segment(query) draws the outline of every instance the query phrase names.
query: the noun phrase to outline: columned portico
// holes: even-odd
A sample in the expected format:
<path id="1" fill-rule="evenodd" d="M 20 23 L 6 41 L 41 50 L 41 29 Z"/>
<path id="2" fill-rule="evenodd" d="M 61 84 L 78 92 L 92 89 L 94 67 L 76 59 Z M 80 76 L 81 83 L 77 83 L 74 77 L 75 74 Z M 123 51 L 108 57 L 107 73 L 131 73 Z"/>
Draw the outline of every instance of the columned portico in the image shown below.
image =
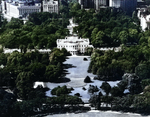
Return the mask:
<path id="1" fill-rule="evenodd" d="M 90 47 L 94 47 L 91 45 L 89 45 L 89 39 L 79 38 L 77 38 L 79 37 L 75 35 L 73 36 L 68 36 L 64 39 L 57 39 L 57 48 L 62 49 L 62 48 L 66 48 L 66 50 L 70 52 L 72 55 L 76 55 L 78 52 L 79 50 L 80 53 L 84 53 L 86 48 Z"/>

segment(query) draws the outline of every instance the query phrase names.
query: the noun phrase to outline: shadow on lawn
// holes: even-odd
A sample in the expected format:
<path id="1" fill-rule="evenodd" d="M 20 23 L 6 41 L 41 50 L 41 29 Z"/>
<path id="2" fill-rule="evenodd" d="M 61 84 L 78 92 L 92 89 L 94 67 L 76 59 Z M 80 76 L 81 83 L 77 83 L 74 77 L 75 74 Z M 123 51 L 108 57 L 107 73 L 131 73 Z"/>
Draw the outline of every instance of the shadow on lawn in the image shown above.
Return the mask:
<path id="1" fill-rule="evenodd" d="M 63 67 L 63 71 L 60 77 L 55 83 L 64 83 L 72 81 L 70 79 L 66 77 L 67 74 L 71 74 L 67 72 L 69 71 L 67 69 L 71 68 L 75 68 L 77 66 L 73 66 L 72 64 L 64 64 Z"/>

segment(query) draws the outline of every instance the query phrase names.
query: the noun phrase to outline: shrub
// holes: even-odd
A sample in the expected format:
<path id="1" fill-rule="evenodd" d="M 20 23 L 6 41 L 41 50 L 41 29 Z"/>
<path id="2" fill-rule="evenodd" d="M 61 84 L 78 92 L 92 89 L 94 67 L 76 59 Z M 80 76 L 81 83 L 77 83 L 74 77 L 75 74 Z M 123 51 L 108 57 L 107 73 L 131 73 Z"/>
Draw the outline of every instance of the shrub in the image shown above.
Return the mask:
<path id="1" fill-rule="evenodd" d="M 71 89 L 68 89 L 66 85 L 65 85 L 62 87 L 59 86 L 53 89 L 52 88 L 51 94 L 54 95 L 61 96 L 59 95 L 65 94 L 69 94 L 71 91 Z"/>
<path id="2" fill-rule="evenodd" d="M 74 96 L 80 97 L 80 93 L 77 93 L 73 95 L 76 95 Z"/>
<path id="3" fill-rule="evenodd" d="M 86 90 L 86 88 L 84 87 L 81 89 Z"/>
<path id="4" fill-rule="evenodd" d="M 57 88 L 56 86 L 53 90 L 52 88 L 51 94 L 53 95 L 56 95 L 56 91 L 62 87 L 59 86 Z"/>
<path id="5" fill-rule="evenodd" d="M 88 61 L 88 59 L 87 58 L 83 58 L 84 61 Z"/>
<path id="6" fill-rule="evenodd" d="M 90 77 L 88 76 L 86 76 L 86 78 L 84 80 L 85 83 L 91 83 L 92 82 Z"/>

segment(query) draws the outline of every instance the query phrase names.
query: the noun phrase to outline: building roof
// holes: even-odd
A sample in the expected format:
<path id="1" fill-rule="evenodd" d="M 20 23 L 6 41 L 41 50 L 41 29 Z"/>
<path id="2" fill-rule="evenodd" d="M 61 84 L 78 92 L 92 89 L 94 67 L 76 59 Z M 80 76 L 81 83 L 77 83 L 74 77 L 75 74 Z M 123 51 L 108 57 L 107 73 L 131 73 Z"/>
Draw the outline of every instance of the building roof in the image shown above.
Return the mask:
<path id="1" fill-rule="evenodd" d="M 51 1 L 43 0 L 43 3 L 46 4 L 58 5 L 58 1 L 50 0 Z"/>
<path id="2" fill-rule="evenodd" d="M 64 39 L 57 39 L 57 43 L 64 43 L 64 44 L 68 43 L 72 44 L 70 43 L 89 43 L 89 39 L 87 39 L 79 38 L 79 37 L 75 35 L 73 36 L 68 36 Z"/>

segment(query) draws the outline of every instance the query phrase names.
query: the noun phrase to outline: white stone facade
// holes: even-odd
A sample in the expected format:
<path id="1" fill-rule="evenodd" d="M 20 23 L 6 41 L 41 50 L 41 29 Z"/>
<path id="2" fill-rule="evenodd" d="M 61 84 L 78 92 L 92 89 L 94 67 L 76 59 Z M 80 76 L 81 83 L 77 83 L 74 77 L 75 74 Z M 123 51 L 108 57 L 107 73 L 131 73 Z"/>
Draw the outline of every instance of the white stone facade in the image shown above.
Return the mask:
<path id="1" fill-rule="evenodd" d="M 89 45 L 89 39 L 86 39 L 78 38 L 78 36 L 74 36 L 76 35 L 72 36 L 69 36 L 64 39 L 57 39 L 57 48 L 62 49 L 63 48 L 67 48 L 65 49 L 73 55 L 75 55 L 79 52 L 84 53 L 86 48 L 90 47 L 94 47 L 91 45 Z"/>
<path id="2" fill-rule="evenodd" d="M 110 0 L 109 2 L 109 6 L 112 7 L 119 8 L 121 3 L 121 0 Z"/>
<path id="3" fill-rule="evenodd" d="M 137 4 L 137 0 L 109 0 L 109 6 L 111 7 L 120 8 L 118 7 L 124 8 L 128 8 L 132 7 L 136 8 Z"/>
<path id="4" fill-rule="evenodd" d="M 148 29 L 150 29 L 150 14 L 147 15 L 145 12 L 147 12 L 147 8 L 142 8 L 138 10 L 137 17 L 138 17 L 140 21 L 140 25 L 143 31 L 145 31 L 146 27 Z"/>
<path id="5" fill-rule="evenodd" d="M 43 12 L 57 13 L 59 12 L 58 1 L 50 0 L 51 1 L 44 0 L 43 3 Z"/>
<path id="6" fill-rule="evenodd" d="M 143 16 L 143 14 L 140 18 L 140 24 L 143 31 L 145 31 L 146 28 L 150 29 L 150 24 L 149 26 L 150 20 L 150 15 Z"/>
<path id="7" fill-rule="evenodd" d="M 5 14 L 11 17 L 18 18 L 26 15 L 30 13 L 37 12 L 41 12 L 41 5 L 40 3 L 36 3 L 33 5 L 29 5 L 25 2 L 27 1 L 20 1 L 16 2 L 12 1 L 2 1 L 2 10 L 4 14 L 5 16 Z"/>

